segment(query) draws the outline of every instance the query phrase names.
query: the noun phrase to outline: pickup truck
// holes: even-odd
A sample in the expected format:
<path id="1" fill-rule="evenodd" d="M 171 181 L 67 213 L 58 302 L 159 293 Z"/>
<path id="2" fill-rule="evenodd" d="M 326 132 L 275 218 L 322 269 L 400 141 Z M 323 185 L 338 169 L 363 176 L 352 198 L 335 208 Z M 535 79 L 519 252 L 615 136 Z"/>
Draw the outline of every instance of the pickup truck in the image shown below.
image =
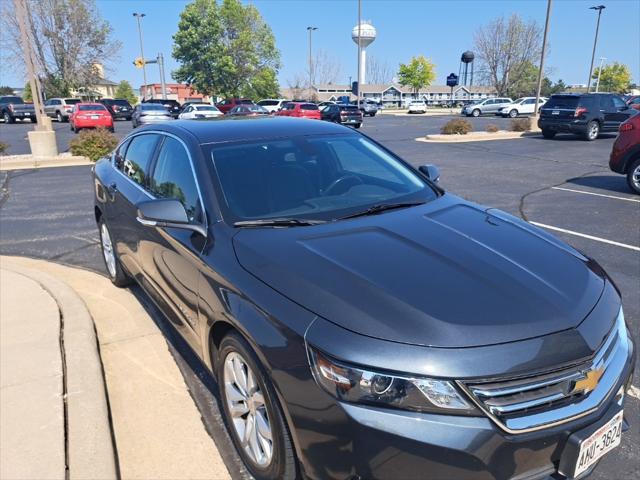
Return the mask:
<path id="1" fill-rule="evenodd" d="M 5 124 L 10 123 L 14 123 L 16 119 L 30 119 L 34 124 L 37 120 L 34 105 L 25 103 L 22 98 L 15 96 L 0 96 L 0 115 L 4 120 Z"/>

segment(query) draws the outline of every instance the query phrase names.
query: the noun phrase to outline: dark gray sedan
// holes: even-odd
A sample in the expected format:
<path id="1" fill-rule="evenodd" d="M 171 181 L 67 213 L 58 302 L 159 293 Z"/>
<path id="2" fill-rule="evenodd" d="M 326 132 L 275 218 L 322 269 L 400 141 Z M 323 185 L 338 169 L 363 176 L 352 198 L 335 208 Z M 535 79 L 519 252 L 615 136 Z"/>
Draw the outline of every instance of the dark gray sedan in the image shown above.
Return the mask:
<path id="1" fill-rule="evenodd" d="M 115 286 L 138 282 L 217 378 L 226 424 L 245 467 L 257 479 L 533 479 L 588 476 L 600 458 L 618 446 L 627 424 L 623 413 L 633 367 L 634 352 L 617 289 L 597 262 L 543 231 L 502 211 L 477 205 L 441 189 L 435 166 L 417 169 L 365 135 L 334 123 L 285 118 L 263 118 L 206 122 L 180 121 L 145 127 L 126 136 L 114 152 L 95 165 L 95 213 L 107 270 Z"/>
<path id="2" fill-rule="evenodd" d="M 168 109 L 160 104 L 146 103 L 142 103 L 135 106 L 132 116 L 132 125 L 134 129 L 142 125 L 162 123 L 173 119 L 173 118 Z"/>

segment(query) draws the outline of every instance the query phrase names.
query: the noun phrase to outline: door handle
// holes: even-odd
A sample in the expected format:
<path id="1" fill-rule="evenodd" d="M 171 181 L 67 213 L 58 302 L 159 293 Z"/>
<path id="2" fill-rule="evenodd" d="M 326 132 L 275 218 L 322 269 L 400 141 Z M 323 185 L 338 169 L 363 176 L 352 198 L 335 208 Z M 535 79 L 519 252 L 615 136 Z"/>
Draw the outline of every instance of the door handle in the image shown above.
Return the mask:
<path id="1" fill-rule="evenodd" d="M 118 191 L 117 184 L 116 182 L 113 182 L 107 186 L 107 190 L 110 195 L 110 196 L 114 196 L 117 192 Z"/>

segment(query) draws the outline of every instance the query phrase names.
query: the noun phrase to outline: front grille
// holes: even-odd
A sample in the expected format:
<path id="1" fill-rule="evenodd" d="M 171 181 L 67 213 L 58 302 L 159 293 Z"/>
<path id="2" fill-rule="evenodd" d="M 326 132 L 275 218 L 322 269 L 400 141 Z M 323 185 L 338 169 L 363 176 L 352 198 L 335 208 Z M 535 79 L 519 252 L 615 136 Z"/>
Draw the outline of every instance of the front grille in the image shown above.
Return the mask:
<path id="1" fill-rule="evenodd" d="M 477 405 L 485 413 L 501 428 L 510 433 L 521 433 L 540 429 L 566 422 L 587 415 L 596 409 L 609 395 L 618 382 L 627 361 L 629 345 L 622 311 L 621 309 L 613 329 L 591 359 L 581 364 L 560 370 L 532 376 L 463 382 L 458 382 Z"/>

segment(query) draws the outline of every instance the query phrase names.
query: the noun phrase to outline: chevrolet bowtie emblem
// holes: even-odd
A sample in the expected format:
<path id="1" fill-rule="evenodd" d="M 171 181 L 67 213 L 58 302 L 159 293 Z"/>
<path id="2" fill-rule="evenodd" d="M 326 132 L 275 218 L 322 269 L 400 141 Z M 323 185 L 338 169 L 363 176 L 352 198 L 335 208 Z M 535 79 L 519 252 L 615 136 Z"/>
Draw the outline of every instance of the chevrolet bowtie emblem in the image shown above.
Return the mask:
<path id="1" fill-rule="evenodd" d="M 586 373 L 585 377 L 581 379 L 576 381 L 570 394 L 575 394 L 581 392 L 585 394 L 593 390 L 597 387 L 598 383 L 604 372 L 603 368 L 596 369 L 590 370 Z"/>

